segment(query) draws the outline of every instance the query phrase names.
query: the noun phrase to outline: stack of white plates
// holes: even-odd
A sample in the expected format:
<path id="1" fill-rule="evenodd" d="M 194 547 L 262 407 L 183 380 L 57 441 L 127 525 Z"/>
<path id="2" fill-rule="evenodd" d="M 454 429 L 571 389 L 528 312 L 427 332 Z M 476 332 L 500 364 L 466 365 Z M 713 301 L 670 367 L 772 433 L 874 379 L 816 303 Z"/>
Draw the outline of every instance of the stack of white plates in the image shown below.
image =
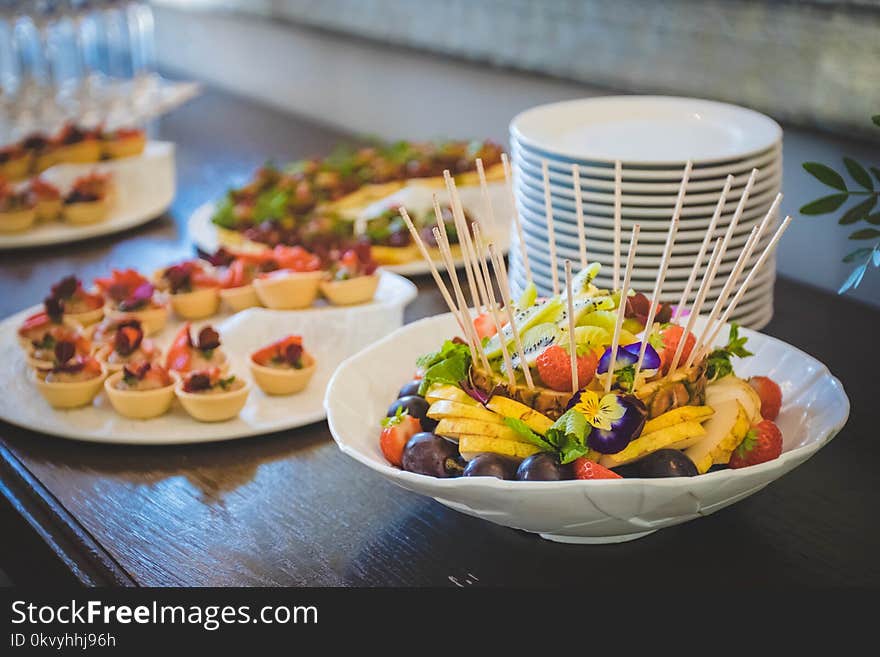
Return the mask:
<path id="1" fill-rule="evenodd" d="M 587 257 L 604 265 L 597 284 L 609 288 L 612 282 L 615 161 L 622 163 L 621 262 L 625 261 L 631 227 L 637 222 L 642 227 L 633 271 L 634 289 L 651 294 L 686 162 L 693 162 L 677 235 L 661 297 L 664 302 L 678 303 L 728 175 L 735 178 L 713 237 L 721 237 L 726 232 L 753 167 L 759 172 L 704 307 L 710 309 L 753 227 L 761 221 L 779 191 L 782 177 L 781 128 L 774 120 L 752 110 L 706 100 L 673 97 L 623 96 L 576 100 L 535 107 L 515 117 L 510 126 L 515 195 L 534 281 L 542 295 L 553 291 L 542 170 L 544 160 L 548 163 L 559 280 L 564 283 L 564 259 L 580 262 L 572 165 L 578 165 L 585 218 Z M 771 319 L 775 262 L 771 257 L 732 315 L 738 323 L 758 329 Z M 512 288 L 518 293 L 527 282 L 518 239 L 514 233 L 510 251 Z M 765 231 L 748 265 L 756 261 L 773 232 L 776 218 Z"/>

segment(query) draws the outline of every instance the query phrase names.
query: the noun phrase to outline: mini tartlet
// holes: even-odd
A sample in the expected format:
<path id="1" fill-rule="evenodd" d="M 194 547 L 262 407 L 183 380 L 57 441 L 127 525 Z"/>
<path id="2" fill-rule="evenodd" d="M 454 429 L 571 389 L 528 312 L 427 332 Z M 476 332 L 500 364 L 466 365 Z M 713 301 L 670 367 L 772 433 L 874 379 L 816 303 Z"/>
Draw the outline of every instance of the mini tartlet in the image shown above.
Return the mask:
<path id="1" fill-rule="evenodd" d="M 321 280 L 325 277 L 322 271 L 320 258 L 301 247 L 289 247 L 277 246 L 272 252 L 279 269 L 259 275 L 253 281 L 254 288 L 262 305 L 272 309 L 299 309 L 311 306 L 317 297 Z"/>
<path id="2" fill-rule="evenodd" d="M 85 130 L 73 124 L 66 124 L 52 140 L 52 154 L 54 162 L 88 163 L 97 162 L 101 159 L 102 149 L 98 132 L 94 130 Z"/>
<path id="3" fill-rule="evenodd" d="M 104 157 L 113 159 L 140 155 L 144 150 L 146 143 L 146 136 L 143 130 L 135 128 L 121 128 L 116 130 L 103 132 L 101 138 L 102 153 Z"/>
<path id="4" fill-rule="evenodd" d="M 334 305 L 351 305 L 364 303 L 372 299 L 375 294 L 379 281 L 379 276 L 375 274 L 376 264 L 371 258 L 369 243 L 363 246 L 345 251 L 336 263 L 331 267 L 328 280 L 323 280 L 320 284 L 320 290 L 324 297 Z"/>
<path id="5" fill-rule="evenodd" d="M 80 177 L 75 180 L 71 189 L 64 198 L 62 208 L 62 216 L 66 222 L 77 225 L 83 225 L 100 222 L 107 218 L 112 202 L 112 185 L 109 173 L 102 173 L 94 172 L 88 175 Z"/>
<path id="6" fill-rule="evenodd" d="M 27 352 L 31 350 L 34 344 L 40 344 L 52 330 L 59 327 L 80 331 L 84 328 L 77 321 L 64 317 L 63 304 L 52 296 L 45 298 L 43 310 L 27 317 L 19 328 L 17 334 L 20 346 Z"/>
<path id="7" fill-rule="evenodd" d="M 189 320 L 207 318 L 217 313 L 220 301 L 219 288 L 220 284 L 212 267 L 209 263 L 199 260 L 191 260 L 176 264 L 156 272 L 155 281 L 158 288 L 168 293 L 172 309 L 178 316 Z"/>
<path id="8" fill-rule="evenodd" d="M 144 339 L 144 332 L 138 320 L 127 320 L 116 325 L 111 343 L 105 343 L 96 351 L 95 356 L 105 364 L 109 372 L 114 373 L 124 368 L 130 363 L 152 362 L 158 360 L 161 356 L 161 351 L 150 339 Z"/>
<path id="9" fill-rule="evenodd" d="M 40 341 L 32 341 L 26 350 L 27 363 L 33 368 L 38 370 L 51 369 L 56 358 L 55 347 L 62 342 L 68 342 L 74 345 L 74 356 L 83 357 L 92 355 L 92 343 L 79 329 L 64 324 L 60 325 L 53 325 L 42 337 Z"/>
<path id="10" fill-rule="evenodd" d="M 140 321 L 146 336 L 157 334 L 163 329 L 167 322 L 169 312 L 167 304 L 150 281 L 134 270 L 113 270 L 110 277 L 95 279 L 95 284 L 105 297 L 104 315 L 111 321 L 123 321 L 134 318 Z"/>
<path id="11" fill-rule="evenodd" d="M 28 229 L 35 223 L 37 215 L 34 200 L 27 191 L 17 190 L 0 180 L 0 231 L 5 233 L 20 232 Z"/>
<path id="12" fill-rule="evenodd" d="M 32 158 L 31 154 L 20 144 L 11 144 L 0 149 L 0 177 L 12 181 L 16 181 L 26 177 L 30 169 Z"/>
<path id="13" fill-rule="evenodd" d="M 48 403 L 54 408 L 67 409 L 89 405 L 100 391 L 106 374 L 106 367 L 92 356 L 77 356 L 75 344 L 65 341 L 55 345 L 55 361 L 50 369 L 34 370 L 34 379 L 37 389 Z"/>
<path id="14" fill-rule="evenodd" d="M 255 382 L 268 395 L 289 395 L 302 391 L 308 384 L 316 369 L 316 360 L 303 349 L 301 336 L 290 335 L 251 354 L 249 361 L 251 372 Z"/>
<path id="15" fill-rule="evenodd" d="M 36 215 L 38 221 L 49 221 L 57 219 L 61 214 L 63 204 L 61 194 L 58 188 L 37 176 L 30 180 L 28 188 L 35 205 Z"/>
<path id="16" fill-rule="evenodd" d="M 75 276 L 68 276 L 52 286 L 50 296 L 61 301 L 64 317 L 79 323 L 84 327 L 98 322 L 104 317 L 104 307 L 105 303 L 102 295 L 88 292 L 84 289 L 80 280 Z"/>
<path id="17" fill-rule="evenodd" d="M 45 135 L 37 133 L 33 133 L 22 140 L 21 145 L 24 150 L 30 155 L 30 164 L 31 170 L 38 173 L 46 169 L 55 164 L 54 149 L 51 142 Z"/>
<path id="18" fill-rule="evenodd" d="M 169 348 L 165 361 L 165 368 L 180 373 L 213 368 L 224 374 L 229 368 L 228 358 L 221 348 L 220 336 L 212 327 L 206 326 L 201 329 L 194 341 L 190 323 L 186 323 L 180 330 Z"/>
<path id="19" fill-rule="evenodd" d="M 260 305 L 260 301 L 253 284 L 254 277 L 277 269 L 277 262 L 270 257 L 249 254 L 245 255 L 233 256 L 220 279 L 221 284 L 220 295 L 223 302 L 234 312 L 238 312 L 242 310 Z"/>
<path id="20" fill-rule="evenodd" d="M 175 397 L 175 385 L 178 379 L 175 373 L 169 372 L 160 365 L 150 362 L 132 362 L 127 364 L 120 370 L 107 377 L 104 382 L 104 389 L 108 399 L 116 412 L 125 417 L 144 420 L 158 417 L 168 411 Z"/>
<path id="21" fill-rule="evenodd" d="M 250 388 L 247 382 L 233 375 L 227 377 L 216 368 L 206 370 L 196 371 L 183 375 L 175 386 L 175 393 L 182 406 L 194 419 L 204 422 L 217 422 L 232 419 L 238 415 L 246 403 Z"/>

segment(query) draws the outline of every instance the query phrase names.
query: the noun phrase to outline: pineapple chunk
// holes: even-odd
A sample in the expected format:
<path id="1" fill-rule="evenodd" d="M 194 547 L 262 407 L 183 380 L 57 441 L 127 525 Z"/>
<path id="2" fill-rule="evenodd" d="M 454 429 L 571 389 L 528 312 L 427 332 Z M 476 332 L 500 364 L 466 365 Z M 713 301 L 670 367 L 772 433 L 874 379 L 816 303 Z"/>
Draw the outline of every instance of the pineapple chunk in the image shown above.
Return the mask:
<path id="1" fill-rule="evenodd" d="M 540 447 L 527 443 L 490 437 L 482 435 L 461 435 L 459 441 L 459 450 L 463 458 L 468 461 L 478 454 L 490 452 L 518 459 L 523 459 L 540 451 Z"/>
<path id="2" fill-rule="evenodd" d="M 542 435 L 546 434 L 547 430 L 552 426 L 553 422 L 549 417 L 515 400 L 499 395 L 495 395 L 489 399 L 487 406 L 488 408 L 501 416 L 518 419 L 522 421 L 534 431 Z"/>
<path id="3" fill-rule="evenodd" d="M 527 442 L 511 428 L 503 424 L 491 423 L 469 418 L 443 418 L 433 432 L 441 436 L 457 439 L 462 435 L 481 436 L 497 439 L 502 439 L 517 442 Z"/>
<path id="4" fill-rule="evenodd" d="M 678 424 L 682 422 L 691 421 L 701 422 L 709 418 L 715 411 L 709 406 L 682 406 L 667 412 L 650 420 L 646 423 L 642 433 L 647 434 Z"/>
<path id="5" fill-rule="evenodd" d="M 611 468 L 635 461 L 662 448 L 683 449 L 693 444 L 704 436 L 707 432 L 700 423 L 695 421 L 684 421 L 649 433 L 644 433 L 638 438 L 630 442 L 628 446 L 620 452 L 613 454 L 603 454 L 598 462 L 605 467 Z"/>
<path id="6" fill-rule="evenodd" d="M 475 406 L 479 406 L 479 402 L 471 397 L 460 388 L 453 385 L 445 384 L 435 384 L 427 390 L 425 397 L 430 404 L 440 400 L 445 400 Z"/>
<path id="7" fill-rule="evenodd" d="M 453 401 L 443 400 L 438 400 L 431 405 L 427 412 L 428 417 L 440 420 L 446 418 L 468 418 L 495 424 L 504 424 L 503 417 L 481 406 L 461 403 Z"/>
<path id="8" fill-rule="evenodd" d="M 685 450 L 685 454 L 693 460 L 701 474 L 706 472 L 712 466 L 716 459 L 720 459 L 737 447 L 749 430 L 750 424 L 749 418 L 746 410 L 737 399 L 727 399 L 714 405 L 715 413 L 705 424 L 706 435 L 698 442 Z"/>

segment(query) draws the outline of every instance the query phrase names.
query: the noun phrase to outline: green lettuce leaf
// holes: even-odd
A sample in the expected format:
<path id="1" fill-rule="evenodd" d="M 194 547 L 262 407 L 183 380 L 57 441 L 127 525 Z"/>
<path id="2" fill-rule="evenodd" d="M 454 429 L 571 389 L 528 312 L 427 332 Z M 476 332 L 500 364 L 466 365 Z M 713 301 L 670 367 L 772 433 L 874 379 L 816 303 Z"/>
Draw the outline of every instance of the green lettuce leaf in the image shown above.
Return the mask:
<path id="1" fill-rule="evenodd" d="M 424 355 L 417 360 L 417 366 L 425 370 L 419 390 L 420 394 L 424 395 L 433 383 L 442 383 L 456 385 L 467 378 L 471 362 L 470 352 L 468 346 L 447 340 L 438 351 Z"/>

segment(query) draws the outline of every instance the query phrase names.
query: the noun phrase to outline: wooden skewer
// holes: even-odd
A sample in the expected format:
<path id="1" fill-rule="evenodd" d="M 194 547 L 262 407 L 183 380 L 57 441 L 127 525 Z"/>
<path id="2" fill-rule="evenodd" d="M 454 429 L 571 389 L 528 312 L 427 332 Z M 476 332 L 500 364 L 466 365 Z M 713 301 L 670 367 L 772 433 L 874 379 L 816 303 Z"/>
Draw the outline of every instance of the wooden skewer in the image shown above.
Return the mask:
<path id="1" fill-rule="evenodd" d="M 542 160 L 542 166 L 543 182 L 544 190 L 545 212 L 547 228 L 549 251 L 553 291 L 553 295 L 559 295 L 560 291 L 559 285 L 556 252 L 555 227 L 553 218 L 552 203 L 549 176 L 549 165 L 547 160 Z"/>
<path id="2" fill-rule="evenodd" d="M 512 176 L 510 164 L 508 157 L 506 153 L 502 153 L 501 157 L 504 173 L 506 185 L 510 196 L 510 200 L 513 214 L 514 223 L 519 245 L 521 258 L 525 269 L 527 283 L 532 282 L 532 274 L 519 213 L 517 209 L 516 201 L 512 183 Z"/>
<path id="3" fill-rule="evenodd" d="M 706 342 L 703 349 L 706 352 L 710 349 L 722 328 L 725 326 L 734 310 L 775 248 L 792 219 L 791 215 L 786 217 L 773 236 L 733 298 Z M 700 357 L 704 357 L 707 353 L 702 353 Z"/>
<path id="4" fill-rule="evenodd" d="M 400 207 L 400 215 L 407 226 L 413 239 L 430 269 L 431 274 L 444 300 L 459 324 L 461 329 L 465 334 L 467 331 L 465 325 L 451 296 L 427 248 L 404 207 Z M 473 351 L 473 347 L 469 342 L 472 352 L 472 359 L 476 361 L 476 355 Z"/>
<path id="5" fill-rule="evenodd" d="M 499 289 L 514 339 L 520 361 L 522 371 L 527 385 L 530 390 L 535 389 L 530 368 L 527 363 L 525 353 L 519 332 L 514 319 L 514 315 L 506 269 L 502 257 L 497 252 L 494 244 L 490 241 L 488 248 Z"/>
<path id="6" fill-rule="evenodd" d="M 671 378 L 679 363 L 688 336 L 691 332 L 709 289 L 715 277 L 720 260 L 720 249 L 722 241 L 720 237 L 716 242 L 707 265 L 707 269 L 701 284 L 698 289 L 696 297 L 682 335 L 679 341 L 669 367 L 667 378 Z"/>
<path id="7" fill-rule="evenodd" d="M 577 364 L 577 348 L 575 332 L 573 300 L 572 281 L 572 265 L 570 259 L 565 259 L 565 266 L 566 288 L 569 338 L 572 393 L 576 393 L 579 389 L 579 382 Z"/>
<path id="8" fill-rule="evenodd" d="M 622 287 L 620 289 L 620 298 L 614 333 L 612 339 L 610 359 L 608 374 L 605 385 L 605 394 L 609 393 L 612 385 L 619 346 L 619 342 L 620 334 L 625 315 L 627 296 L 629 289 L 635 254 L 640 230 L 640 224 L 634 224 L 631 235 L 627 259 Z"/>
<path id="9" fill-rule="evenodd" d="M 702 339 L 711 334 L 715 323 L 724 306 L 737 283 L 741 274 L 764 232 L 775 215 L 783 196 L 778 194 L 759 225 L 753 229 L 734 267 L 724 285 L 709 316 L 697 346 L 702 347 Z M 722 242 L 722 258 L 724 253 L 724 246 Z M 688 367 L 693 362 L 689 357 Z M 692 351 L 692 356 L 696 355 Z"/>
<path id="10" fill-rule="evenodd" d="M 615 163 L 614 197 L 613 267 L 612 276 L 612 290 L 618 289 L 620 266 L 621 233 L 622 211 L 622 163 L 618 159 Z"/>
<path id="11" fill-rule="evenodd" d="M 501 342 L 502 354 L 510 386 L 514 387 L 516 383 L 515 375 L 510 355 L 502 333 L 503 325 L 499 314 L 491 278 L 484 253 L 484 247 L 479 224 L 473 221 L 472 225 L 476 256 L 479 262 L 479 275 L 483 278 L 489 297 L 489 310 Z"/>
<path id="12" fill-rule="evenodd" d="M 654 317 L 659 306 L 662 287 L 664 283 L 673 245 L 677 234 L 680 218 L 687 186 L 692 167 L 692 163 L 689 159 L 685 166 L 664 249 L 661 261 L 658 269 L 644 332 L 639 351 L 639 355 L 634 370 L 634 383 L 642 366 L 648 342 L 653 326 Z"/>
<path id="13" fill-rule="evenodd" d="M 471 342 L 474 349 L 479 356 L 486 371 L 490 371 L 489 363 L 475 330 L 470 313 L 459 283 L 448 241 L 440 233 L 439 229 L 435 228 L 432 231 L 437 242 L 449 276 L 452 282 L 458 307 L 466 326 L 467 339 Z"/>
<path id="14" fill-rule="evenodd" d="M 477 158 L 475 161 L 480 184 L 482 200 L 488 225 L 495 227 L 495 220 L 494 209 L 491 200 L 484 168 L 481 158 Z"/>
<path id="15" fill-rule="evenodd" d="M 726 203 L 726 199 L 732 183 L 734 179 L 734 175 L 728 175 L 703 241 L 678 304 L 676 307 L 671 320 L 675 323 L 681 315 L 688 300 L 697 275 L 702 266 L 706 253 L 709 244 L 713 238 L 721 214 Z"/>
<path id="16" fill-rule="evenodd" d="M 482 299 L 477 281 L 476 272 L 474 271 L 475 263 L 472 253 L 472 243 L 455 184 L 449 170 L 444 170 L 444 177 L 449 197 L 450 205 L 459 239 L 459 243 L 473 306 L 479 313 L 483 307 Z"/>
<path id="17" fill-rule="evenodd" d="M 753 168 L 747 181 L 740 198 L 730 223 L 725 233 L 721 249 L 721 258 L 723 259 L 728 247 L 729 243 L 747 204 L 750 194 L 758 173 L 758 169 Z"/>
<path id="18" fill-rule="evenodd" d="M 583 208 L 583 201 L 580 181 L 579 166 L 576 164 L 572 164 L 572 173 L 574 189 L 579 247 L 580 266 L 583 270 L 587 265 L 587 258 L 585 228 L 585 222 Z"/>

